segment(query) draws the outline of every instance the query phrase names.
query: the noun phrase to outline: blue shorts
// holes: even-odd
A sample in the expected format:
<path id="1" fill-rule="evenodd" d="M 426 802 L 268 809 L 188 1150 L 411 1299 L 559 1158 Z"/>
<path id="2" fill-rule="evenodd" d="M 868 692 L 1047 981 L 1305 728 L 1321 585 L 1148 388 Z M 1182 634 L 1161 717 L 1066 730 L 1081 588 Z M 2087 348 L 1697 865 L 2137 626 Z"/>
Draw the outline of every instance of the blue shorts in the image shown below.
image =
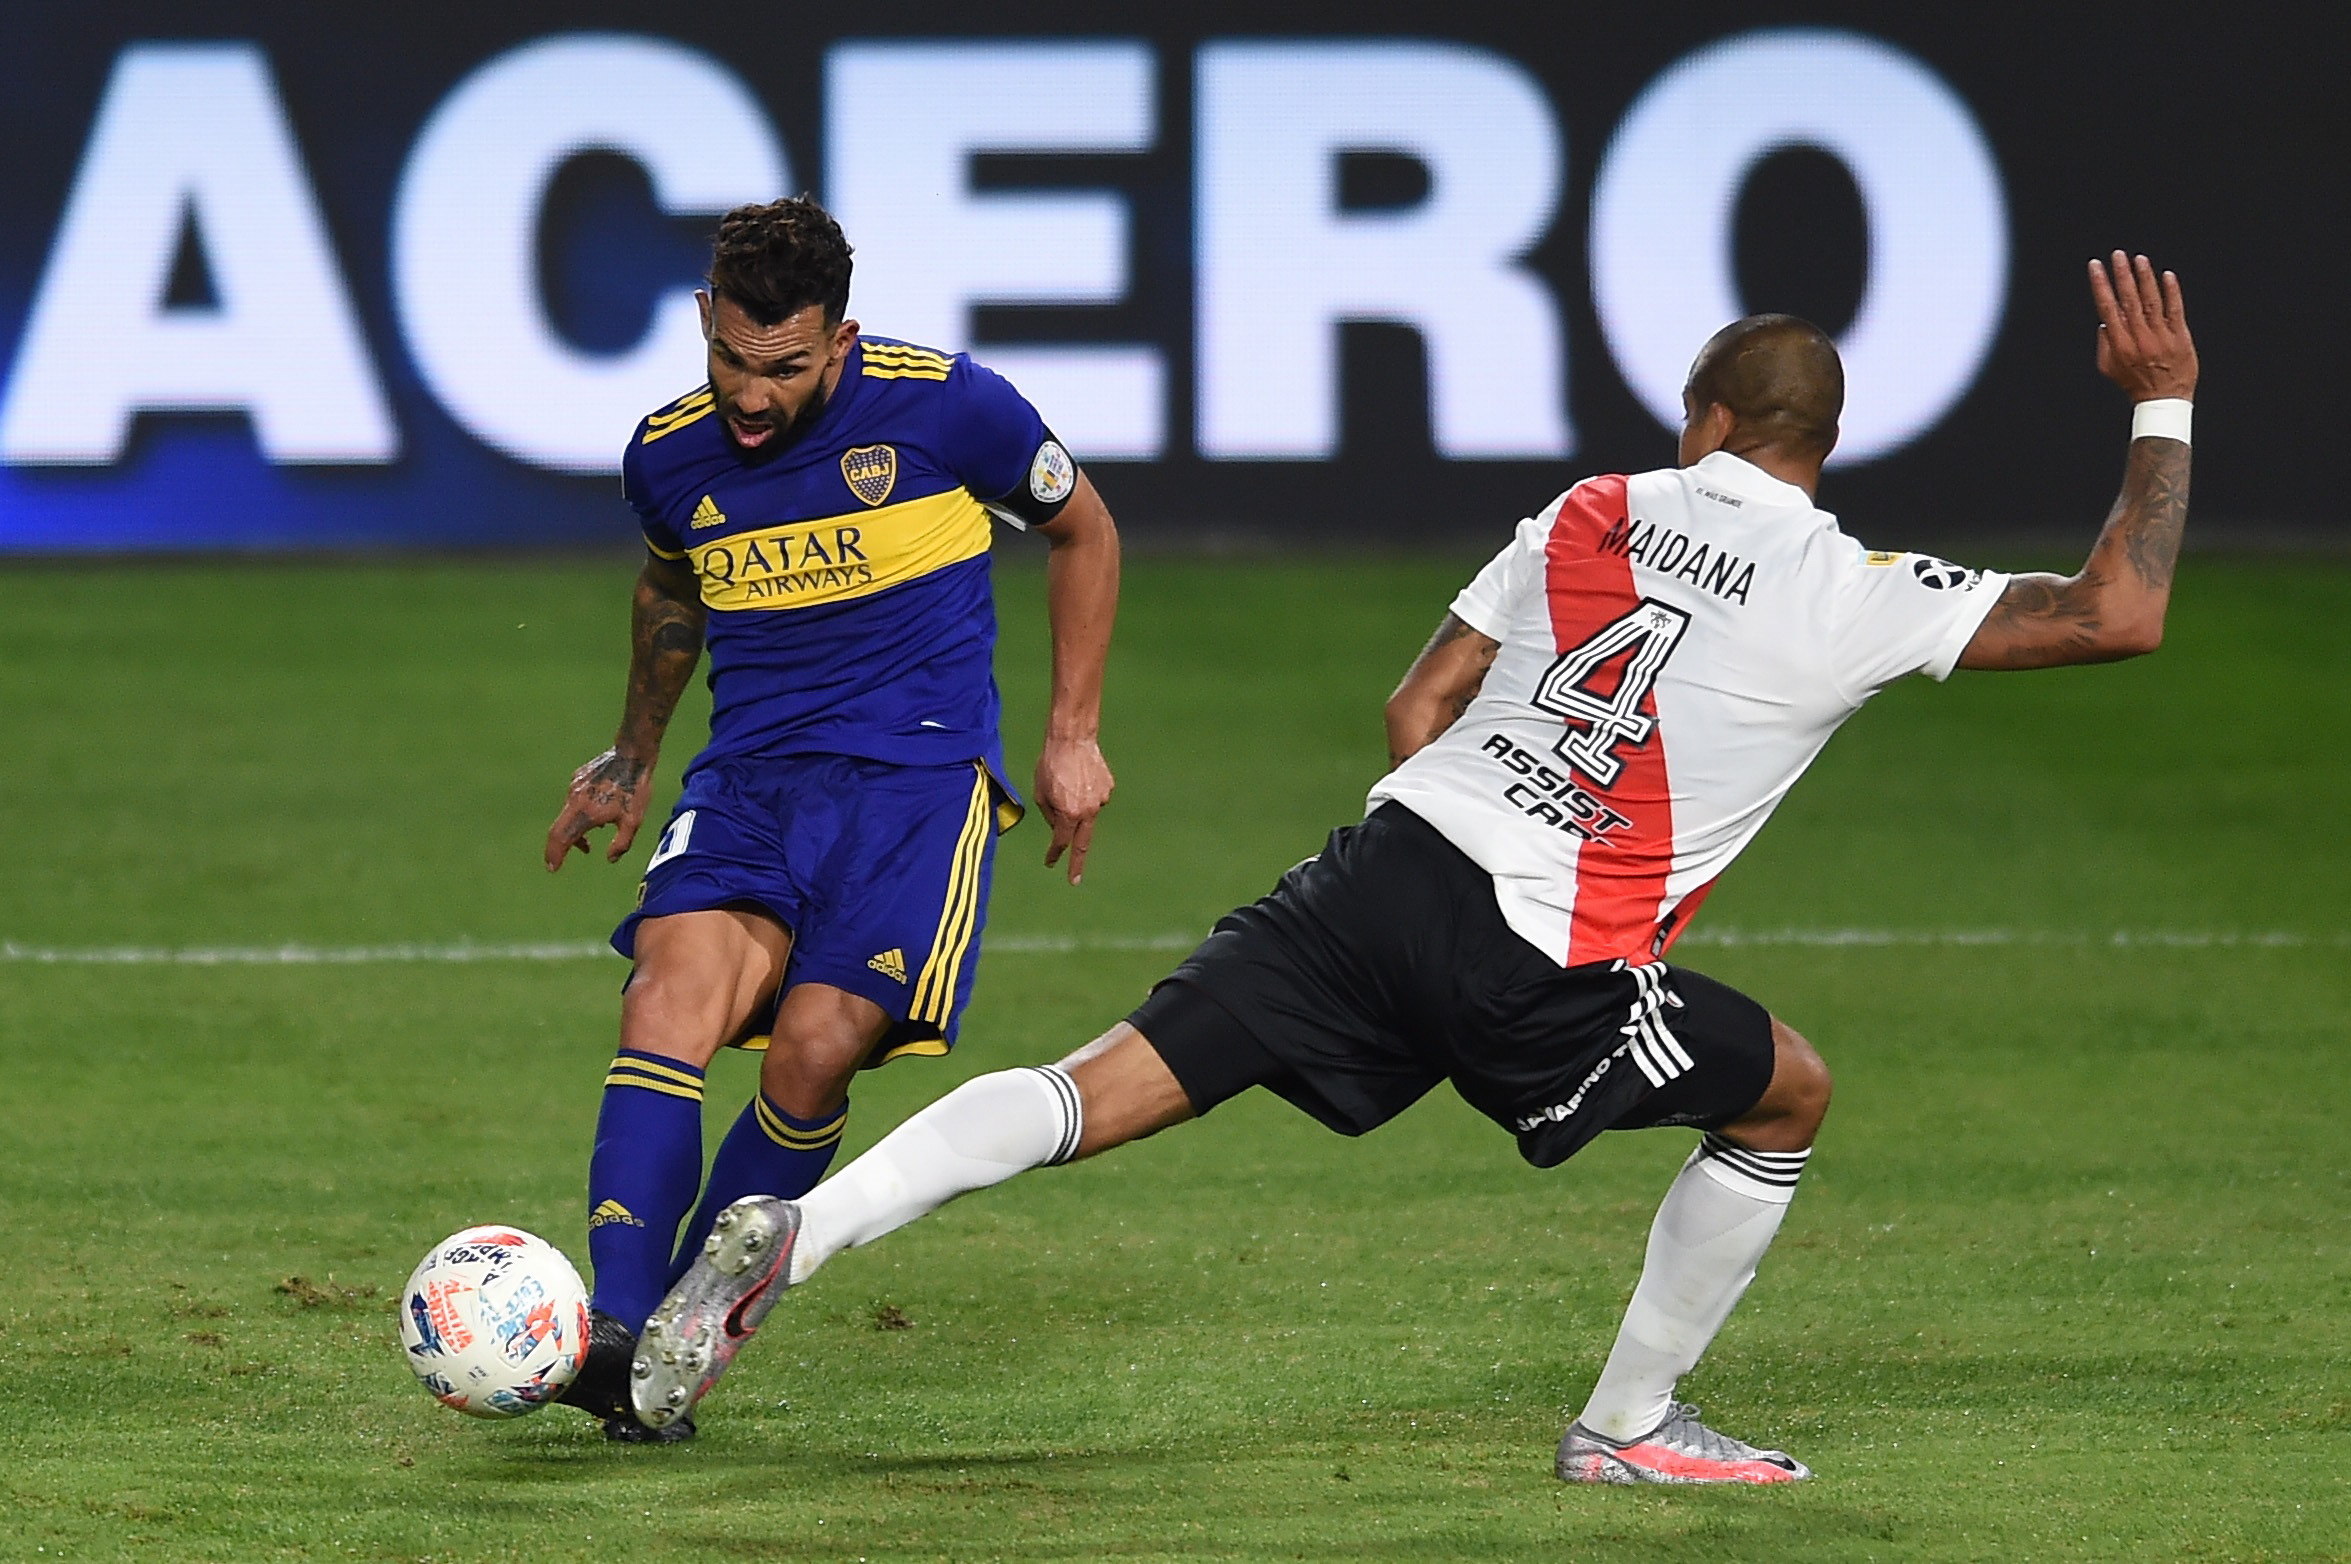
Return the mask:
<path id="1" fill-rule="evenodd" d="M 912 767 L 835 754 L 718 761 L 693 771 L 648 863 L 636 910 L 614 931 L 613 948 L 633 959 L 636 926 L 645 919 L 731 906 L 761 909 L 793 934 L 793 946 L 778 994 L 800 983 L 822 983 L 865 997 L 889 1013 L 894 1024 L 868 1065 L 907 1054 L 946 1054 L 975 981 L 996 836 L 1019 818 L 1021 808 L 980 763 Z M 763 1049 L 775 1013 L 772 1002 L 734 1045 Z"/>

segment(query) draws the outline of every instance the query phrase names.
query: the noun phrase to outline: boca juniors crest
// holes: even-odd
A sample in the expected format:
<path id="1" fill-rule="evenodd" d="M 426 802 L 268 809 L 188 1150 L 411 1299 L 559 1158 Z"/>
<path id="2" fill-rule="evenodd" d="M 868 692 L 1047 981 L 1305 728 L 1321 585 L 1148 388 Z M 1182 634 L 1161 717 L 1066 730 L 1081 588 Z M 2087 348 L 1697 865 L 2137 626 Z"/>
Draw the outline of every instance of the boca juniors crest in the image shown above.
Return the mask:
<path id="1" fill-rule="evenodd" d="M 839 462 L 845 481 L 854 495 L 867 506 L 879 506 L 887 499 L 894 486 L 897 464 L 896 451 L 890 445 L 871 445 L 852 448 L 844 452 Z"/>

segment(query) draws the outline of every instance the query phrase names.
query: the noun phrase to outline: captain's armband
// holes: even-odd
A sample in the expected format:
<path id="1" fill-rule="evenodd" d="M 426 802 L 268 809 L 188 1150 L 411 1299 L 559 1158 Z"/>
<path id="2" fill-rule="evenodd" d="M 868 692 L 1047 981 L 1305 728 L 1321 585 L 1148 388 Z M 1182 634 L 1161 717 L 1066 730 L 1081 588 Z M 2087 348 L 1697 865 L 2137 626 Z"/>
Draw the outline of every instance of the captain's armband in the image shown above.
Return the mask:
<path id="1" fill-rule="evenodd" d="M 1008 523 L 1025 530 L 1046 525 L 1058 517 L 1076 490 L 1078 468 L 1067 450 L 1049 430 L 1030 459 L 1024 480 L 1002 496 L 981 499 L 988 510 Z"/>

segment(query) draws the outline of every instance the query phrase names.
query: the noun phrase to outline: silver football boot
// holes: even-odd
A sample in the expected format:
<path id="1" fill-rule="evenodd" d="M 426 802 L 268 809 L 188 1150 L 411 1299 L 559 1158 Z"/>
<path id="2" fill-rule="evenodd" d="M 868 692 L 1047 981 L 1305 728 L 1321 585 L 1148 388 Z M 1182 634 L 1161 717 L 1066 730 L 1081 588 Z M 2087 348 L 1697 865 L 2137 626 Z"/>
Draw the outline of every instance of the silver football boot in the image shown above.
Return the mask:
<path id="1" fill-rule="evenodd" d="M 753 1196 L 732 1203 L 718 1216 L 700 1255 L 647 1321 L 631 1366 L 631 1400 L 639 1420 L 658 1431 L 681 1419 L 707 1394 L 789 1285 L 789 1261 L 802 1225 L 798 1205 L 775 1197 Z"/>
<path id="2" fill-rule="evenodd" d="M 1782 1451 L 1759 1449 L 1706 1427 L 1698 1418 L 1698 1406 L 1674 1402 L 1659 1427 L 1636 1441 L 1620 1444 L 1584 1428 L 1580 1422 L 1570 1424 L 1558 1448 L 1555 1471 L 1560 1480 L 1585 1483 L 1758 1484 L 1795 1482 L 1811 1477 L 1809 1469 Z"/>

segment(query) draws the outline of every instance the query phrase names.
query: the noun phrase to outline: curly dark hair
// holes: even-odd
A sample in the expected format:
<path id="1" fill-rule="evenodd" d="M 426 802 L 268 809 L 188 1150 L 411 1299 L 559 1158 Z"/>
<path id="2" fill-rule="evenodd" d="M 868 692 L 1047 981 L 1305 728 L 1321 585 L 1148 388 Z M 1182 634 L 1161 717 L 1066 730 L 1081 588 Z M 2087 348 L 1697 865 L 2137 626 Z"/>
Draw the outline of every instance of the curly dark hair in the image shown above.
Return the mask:
<path id="1" fill-rule="evenodd" d="M 732 299 L 761 325 L 772 325 L 814 304 L 823 306 L 826 325 L 836 325 L 845 317 L 852 273 L 852 250 L 836 220 L 811 198 L 805 196 L 737 207 L 721 217 L 707 280 L 714 295 Z"/>

